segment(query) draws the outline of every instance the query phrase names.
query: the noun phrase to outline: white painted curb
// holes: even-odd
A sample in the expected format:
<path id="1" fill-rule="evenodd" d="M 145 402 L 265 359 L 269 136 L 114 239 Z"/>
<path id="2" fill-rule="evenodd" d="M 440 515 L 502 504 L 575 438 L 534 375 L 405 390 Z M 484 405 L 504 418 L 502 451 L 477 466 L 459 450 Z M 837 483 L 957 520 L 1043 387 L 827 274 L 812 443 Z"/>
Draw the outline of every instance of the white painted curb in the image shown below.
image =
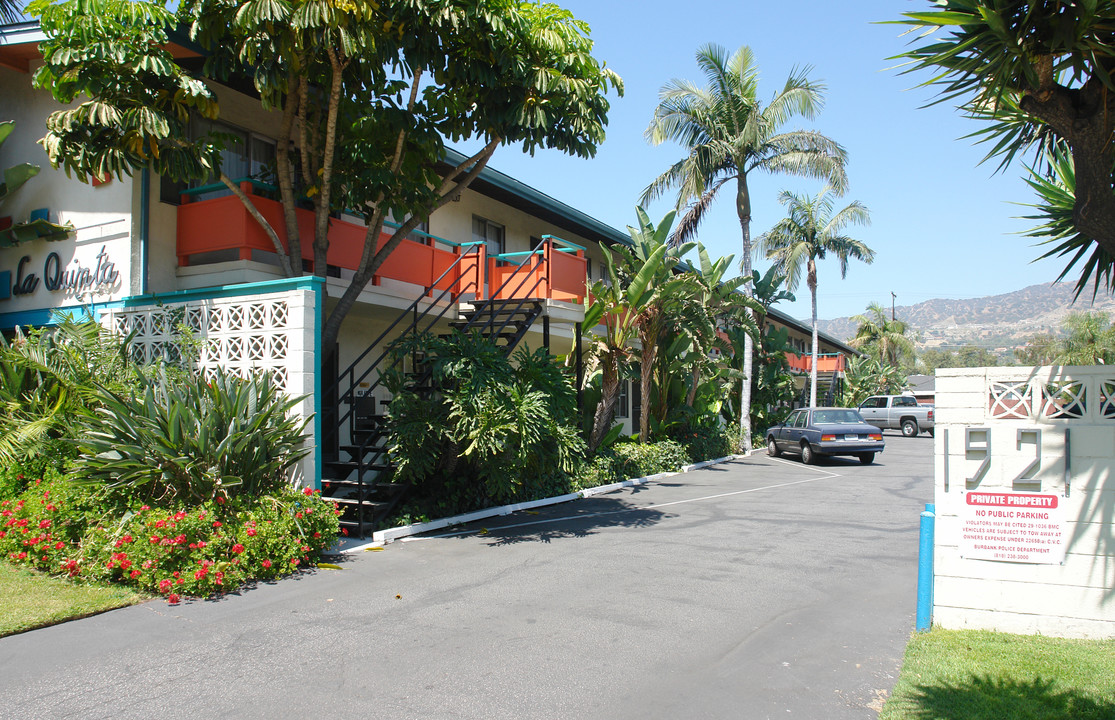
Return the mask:
<path id="1" fill-rule="evenodd" d="M 684 466 L 677 472 L 660 473 L 644 477 L 636 478 L 549 498 L 489 508 L 424 523 L 419 523 L 373 532 L 372 542 L 333 552 L 329 554 L 350 554 L 381 547 L 398 539 L 497 516 L 505 516 L 517 511 L 525 510 L 577 500 L 647 483 L 744 457 L 743 455 L 731 455 Z"/>

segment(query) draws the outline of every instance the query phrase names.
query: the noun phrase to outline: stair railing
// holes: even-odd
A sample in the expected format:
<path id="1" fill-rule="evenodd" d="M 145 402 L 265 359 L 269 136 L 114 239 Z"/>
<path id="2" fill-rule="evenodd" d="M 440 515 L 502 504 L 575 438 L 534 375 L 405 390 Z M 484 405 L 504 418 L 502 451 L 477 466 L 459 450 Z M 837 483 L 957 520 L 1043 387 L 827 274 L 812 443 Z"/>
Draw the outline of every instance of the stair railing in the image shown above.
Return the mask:
<path id="1" fill-rule="evenodd" d="M 432 314 L 434 308 L 439 310 L 421 332 L 425 332 L 443 317 L 461 295 L 471 292 L 478 296 L 482 294 L 480 272 L 470 273 L 467 281 L 462 285 L 459 279 L 438 290 L 439 286 L 456 271 L 466 259 L 475 259 L 479 256 L 478 265 L 482 265 L 484 257 L 483 242 L 462 243 L 463 252 L 377 337 L 367 347 L 346 369 L 338 373 L 337 378 L 325 391 L 325 397 L 336 395 L 336 418 L 328 423 L 323 445 L 334 453 L 339 453 L 341 427 L 348 426 L 350 437 L 355 435 L 356 414 L 357 406 L 355 392 L 357 388 L 390 354 L 390 348 L 385 348 L 358 373 L 358 369 L 385 339 L 409 317 L 410 322 L 399 334 L 400 338 L 417 331 L 418 325 Z M 380 386 L 381 375 L 365 390 L 365 396 Z M 350 406 L 343 414 L 339 407 L 347 401 Z M 423 301 L 428 303 L 425 309 L 420 311 Z M 341 387 L 347 385 L 347 389 L 342 394 Z"/>

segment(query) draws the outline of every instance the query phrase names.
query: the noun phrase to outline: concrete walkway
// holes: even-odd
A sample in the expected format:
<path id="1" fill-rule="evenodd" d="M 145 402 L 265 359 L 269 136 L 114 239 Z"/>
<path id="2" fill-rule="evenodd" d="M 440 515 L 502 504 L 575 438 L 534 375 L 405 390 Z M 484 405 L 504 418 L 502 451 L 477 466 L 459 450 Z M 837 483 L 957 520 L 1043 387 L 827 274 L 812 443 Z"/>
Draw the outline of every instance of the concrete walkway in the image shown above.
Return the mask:
<path id="1" fill-rule="evenodd" d="M 373 718 L 873 718 L 896 677 L 914 616 L 918 514 L 931 495 L 932 439 L 887 436 L 888 448 L 871 467 L 839 459 L 819 468 L 760 455 L 592 499 L 503 517 L 455 533 L 394 543 L 381 552 L 364 552 L 343 562 L 343 570 L 323 570 L 216 600 L 169 606 L 162 600 L 0 640 L 0 718 L 368 717 Z"/>

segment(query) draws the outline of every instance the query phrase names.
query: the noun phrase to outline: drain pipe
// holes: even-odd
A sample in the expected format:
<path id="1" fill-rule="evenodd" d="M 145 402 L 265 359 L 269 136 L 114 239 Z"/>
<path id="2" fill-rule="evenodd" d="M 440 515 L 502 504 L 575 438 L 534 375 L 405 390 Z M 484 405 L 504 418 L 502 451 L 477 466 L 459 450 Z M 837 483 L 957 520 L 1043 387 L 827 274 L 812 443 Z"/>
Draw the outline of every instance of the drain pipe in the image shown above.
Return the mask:
<path id="1" fill-rule="evenodd" d="M 149 287 L 149 233 L 150 211 L 150 172 L 149 168 L 144 168 L 141 173 L 140 222 L 139 232 L 140 250 L 139 262 L 140 266 L 140 295 L 147 295 Z"/>
<path id="2" fill-rule="evenodd" d="M 926 504 L 925 509 L 920 515 L 920 534 L 917 597 L 916 630 L 920 632 L 928 631 L 931 627 L 932 621 L 934 565 L 935 504 Z"/>

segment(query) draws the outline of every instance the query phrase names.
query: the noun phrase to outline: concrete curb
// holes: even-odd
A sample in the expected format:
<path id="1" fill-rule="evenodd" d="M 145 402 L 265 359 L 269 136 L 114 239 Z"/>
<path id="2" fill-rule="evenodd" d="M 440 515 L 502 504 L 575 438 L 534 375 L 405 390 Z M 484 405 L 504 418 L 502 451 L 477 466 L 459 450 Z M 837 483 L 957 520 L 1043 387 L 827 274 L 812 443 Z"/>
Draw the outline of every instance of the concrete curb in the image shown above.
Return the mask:
<path id="1" fill-rule="evenodd" d="M 678 472 L 669 472 L 631 479 L 554 497 L 490 508 L 423 523 L 419 523 L 373 532 L 372 541 L 349 547 L 343 547 L 344 541 L 325 553 L 333 555 L 357 553 L 386 545 L 398 539 L 498 516 L 505 516 L 517 511 L 526 510 L 573 501 L 634 486 L 701 469 L 717 464 L 734 460 L 746 456 L 740 455 L 731 455 L 684 466 Z"/>

